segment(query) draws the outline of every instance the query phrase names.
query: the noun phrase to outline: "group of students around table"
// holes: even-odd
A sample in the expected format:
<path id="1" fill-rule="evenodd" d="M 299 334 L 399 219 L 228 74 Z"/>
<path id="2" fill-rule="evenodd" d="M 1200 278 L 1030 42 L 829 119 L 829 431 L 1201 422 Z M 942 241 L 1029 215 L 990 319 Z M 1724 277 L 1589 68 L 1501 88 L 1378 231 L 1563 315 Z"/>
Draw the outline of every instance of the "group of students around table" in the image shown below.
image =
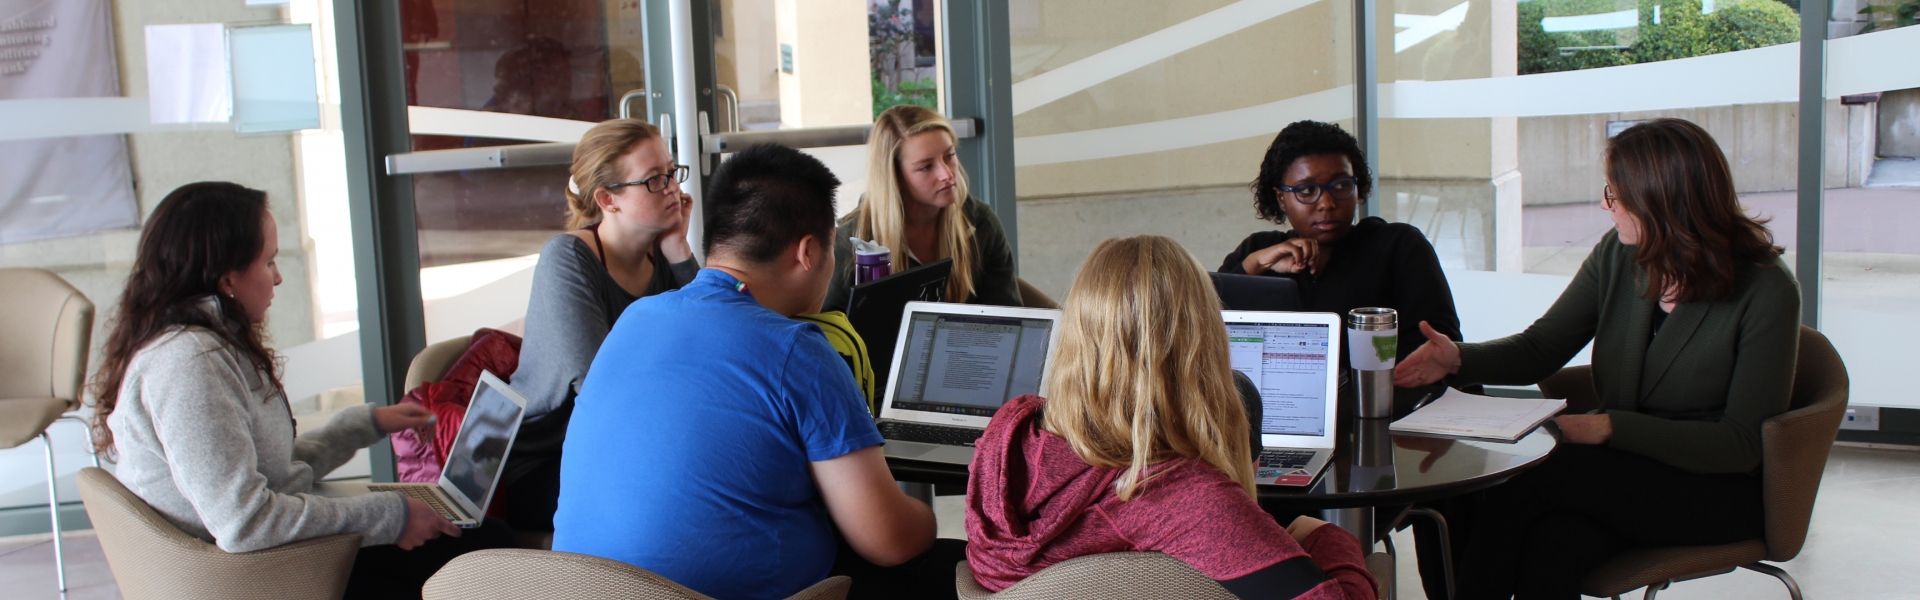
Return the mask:
<path id="1" fill-rule="evenodd" d="M 948 301 L 1018 305 L 1012 250 L 994 213 L 969 194 L 950 123 L 933 111 L 904 105 L 881 114 L 870 138 L 868 191 L 846 218 L 835 221 L 836 178 L 819 160 L 778 145 L 745 149 L 720 165 L 707 189 L 703 267 L 686 239 L 691 203 L 678 184 L 687 176 L 652 125 L 628 119 L 599 124 L 578 143 L 568 185 L 568 228 L 541 249 L 514 386 L 530 403 L 499 485 L 508 520 L 459 531 L 418 500 L 387 492 L 337 499 L 310 495 L 316 480 L 388 433 L 431 426 L 427 410 L 409 403 L 347 410 L 299 437 L 261 326 L 277 284 L 278 233 L 263 192 L 228 183 L 188 184 L 165 197 L 147 221 L 94 384 L 99 451 L 118 458 L 117 477 L 176 526 L 236 553 L 322 536 L 357 532 L 366 544 L 350 575 L 349 597 L 418 597 L 424 580 L 459 553 L 512 545 L 511 529 L 553 532 L 553 549 L 622 560 L 717 598 L 783 598 L 831 575 L 851 575 L 853 598 L 955 597 L 955 564 L 965 559 L 982 587 L 997 591 L 1069 558 L 1107 552 L 1166 552 L 1243 598 L 1373 598 L 1360 539 L 1308 516 L 1284 525 L 1256 503 L 1250 427 L 1232 376 L 1219 302 L 1199 262 L 1171 239 L 1148 235 L 1111 239 L 1092 250 L 1066 297 L 1046 396 L 1010 399 L 978 442 L 965 497 L 966 540 L 936 539 L 932 509 L 901 491 L 888 469 L 869 405 L 842 358 L 804 315 L 843 303 L 851 281 L 849 237 L 874 240 L 892 250 L 895 267 L 952 258 Z M 1563 441 L 1542 464 L 1497 487 L 1443 506 L 1453 523 L 1458 598 L 1576 598 L 1581 575 L 1630 545 L 1712 545 L 1760 536 L 1760 422 L 1786 410 L 1795 362 L 1800 294 L 1763 224 L 1742 213 L 1722 151 L 1701 127 L 1668 118 L 1636 125 L 1607 141 L 1603 206 L 1615 223 L 1549 311 L 1520 335 L 1462 344 L 1451 293 L 1433 248 L 1415 227 L 1355 216 L 1375 184 L 1354 138 L 1329 123 L 1294 122 L 1275 137 L 1251 186 L 1256 214 L 1290 228 L 1254 234 L 1227 256 L 1218 271 L 1297 278 L 1307 310 L 1341 313 L 1364 305 L 1396 308 L 1405 322 L 1396 385 L 1533 384 L 1551 375 L 1590 342 L 1601 412 L 1556 418 Z"/>

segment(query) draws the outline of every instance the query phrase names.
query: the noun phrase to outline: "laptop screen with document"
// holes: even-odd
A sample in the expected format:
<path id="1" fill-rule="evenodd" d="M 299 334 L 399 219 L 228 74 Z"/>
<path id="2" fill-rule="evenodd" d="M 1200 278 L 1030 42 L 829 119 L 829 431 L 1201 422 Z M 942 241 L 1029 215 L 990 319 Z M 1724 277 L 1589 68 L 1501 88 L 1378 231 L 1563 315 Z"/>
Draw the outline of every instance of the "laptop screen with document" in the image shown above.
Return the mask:
<path id="1" fill-rule="evenodd" d="M 893 366 L 899 386 L 890 392 L 890 406 L 895 409 L 989 417 L 1011 398 L 1039 393 L 1055 325 L 1053 318 L 914 311 L 911 304 L 897 364 Z"/>

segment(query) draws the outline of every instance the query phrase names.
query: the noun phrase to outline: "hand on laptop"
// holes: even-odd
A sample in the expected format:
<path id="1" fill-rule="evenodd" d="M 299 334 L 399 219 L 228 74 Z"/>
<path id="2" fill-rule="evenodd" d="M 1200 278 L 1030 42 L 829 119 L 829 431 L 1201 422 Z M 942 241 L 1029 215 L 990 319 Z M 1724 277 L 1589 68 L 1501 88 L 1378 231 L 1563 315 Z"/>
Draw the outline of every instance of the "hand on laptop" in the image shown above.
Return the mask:
<path id="1" fill-rule="evenodd" d="M 445 535 L 460 537 L 460 529 L 439 514 L 423 501 L 416 498 L 406 498 L 408 509 L 406 526 L 396 543 L 402 550 L 411 550 L 432 539 Z"/>
<path id="2" fill-rule="evenodd" d="M 392 433 L 409 429 L 423 429 L 432 423 L 434 415 L 429 410 L 418 404 L 403 403 L 390 406 L 374 408 L 374 417 L 377 425 L 382 433 Z"/>

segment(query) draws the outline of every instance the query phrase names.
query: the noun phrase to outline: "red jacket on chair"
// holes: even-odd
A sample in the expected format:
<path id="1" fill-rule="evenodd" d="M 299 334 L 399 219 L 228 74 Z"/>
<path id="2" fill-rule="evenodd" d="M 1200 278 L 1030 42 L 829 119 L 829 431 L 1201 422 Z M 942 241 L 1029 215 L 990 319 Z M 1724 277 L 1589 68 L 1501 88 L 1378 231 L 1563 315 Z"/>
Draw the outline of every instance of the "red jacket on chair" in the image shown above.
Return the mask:
<path id="1" fill-rule="evenodd" d="M 503 380 L 508 380 L 517 368 L 522 338 L 509 333 L 483 328 L 474 333 L 467 349 L 440 380 L 423 384 L 410 391 L 401 401 L 420 404 L 436 415 L 437 419 L 431 439 L 425 439 L 412 429 L 391 434 L 400 482 L 437 483 L 447 455 L 458 433 L 469 402 L 482 370 L 492 372 Z"/>

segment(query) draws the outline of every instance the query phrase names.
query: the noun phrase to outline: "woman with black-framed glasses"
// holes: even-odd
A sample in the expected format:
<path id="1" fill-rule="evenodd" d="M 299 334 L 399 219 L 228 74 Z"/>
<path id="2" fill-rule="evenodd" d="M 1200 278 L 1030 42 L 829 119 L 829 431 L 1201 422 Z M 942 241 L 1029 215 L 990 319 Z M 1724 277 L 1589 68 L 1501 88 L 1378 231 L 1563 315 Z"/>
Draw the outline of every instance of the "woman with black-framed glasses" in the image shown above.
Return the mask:
<path id="1" fill-rule="evenodd" d="M 599 348 L 621 313 L 636 299 L 678 289 L 694 279 L 700 269 L 686 236 L 692 200 L 679 187 L 689 174 L 687 165 L 677 164 L 656 126 L 632 118 L 606 121 L 592 128 L 575 148 L 567 191 L 567 232 L 554 236 L 543 246 L 535 272 L 518 367 L 510 383 L 529 399 L 527 415 L 503 472 L 501 492 L 510 525 L 520 531 L 551 531 L 558 496 L 561 451 L 574 399 Z"/>
<path id="2" fill-rule="evenodd" d="M 1460 339 L 1459 323 L 1449 285 L 1432 246 L 1416 227 L 1372 217 L 1354 220 L 1373 189 L 1372 175 L 1357 140 L 1334 124 L 1300 120 L 1281 130 L 1263 157 L 1258 177 L 1250 184 L 1258 217 L 1287 226 L 1291 229 L 1253 233 L 1227 256 L 1217 272 L 1238 274 L 1288 276 L 1297 280 L 1306 310 L 1342 314 L 1359 307 L 1396 308 L 1402 323 L 1399 356 L 1404 358 L 1427 341 L 1416 324 L 1424 322 L 1451 339 Z M 1341 352 L 1343 369 L 1349 358 Z"/>

